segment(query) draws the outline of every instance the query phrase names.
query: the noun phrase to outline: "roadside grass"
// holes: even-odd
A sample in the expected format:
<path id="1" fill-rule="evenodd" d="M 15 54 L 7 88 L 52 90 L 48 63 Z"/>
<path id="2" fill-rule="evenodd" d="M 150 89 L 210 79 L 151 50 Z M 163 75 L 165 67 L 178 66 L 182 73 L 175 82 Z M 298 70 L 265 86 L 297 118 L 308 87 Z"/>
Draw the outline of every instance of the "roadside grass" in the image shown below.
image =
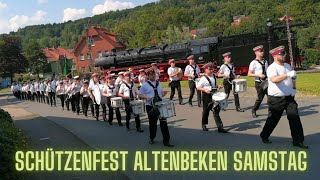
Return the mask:
<path id="1" fill-rule="evenodd" d="M 308 96 L 320 96 L 320 73 L 300 73 L 302 74 L 298 74 L 296 82 L 297 90 L 298 92 Z M 240 78 L 245 80 L 246 78 L 248 87 L 254 87 L 254 79 L 253 77 L 241 76 Z M 188 81 L 181 81 L 181 85 L 183 88 L 187 88 L 188 86 Z M 168 82 L 162 82 L 162 86 L 164 87 L 168 87 Z M 221 85 L 222 85 L 223 79 L 221 78 L 218 79 L 218 84 Z"/>
<path id="2" fill-rule="evenodd" d="M 7 93 L 11 91 L 11 88 L 3 88 L 5 89 L 1 89 L 0 92 L 1 93 Z"/>

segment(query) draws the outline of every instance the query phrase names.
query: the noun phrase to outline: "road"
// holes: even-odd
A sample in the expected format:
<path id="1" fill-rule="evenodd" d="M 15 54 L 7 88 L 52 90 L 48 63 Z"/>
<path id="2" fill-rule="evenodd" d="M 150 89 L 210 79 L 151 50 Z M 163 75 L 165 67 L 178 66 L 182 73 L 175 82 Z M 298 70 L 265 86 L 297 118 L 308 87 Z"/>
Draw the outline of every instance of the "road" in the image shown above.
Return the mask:
<path id="1" fill-rule="evenodd" d="M 158 128 L 156 142 L 153 146 L 148 144 L 148 121 L 146 116 L 142 116 L 142 128 L 146 131 L 143 133 L 138 133 L 134 130 L 128 131 L 123 127 L 115 125 L 111 126 L 104 122 L 98 122 L 90 117 L 87 118 L 82 115 L 78 116 L 71 112 L 61 110 L 61 107 L 50 107 L 46 105 L 33 102 L 20 102 L 10 96 L 8 100 L 10 106 L 14 106 L 25 113 L 29 113 L 32 115 L 18 115 L 14 117 L 15 123 L 31 137 L 32 145 L 37 147 L 46 149 L 48 146 L 60 149 L 88 149 L 105 150 L 128 150 L 129 154 L 133 154 L 138 150 L 148 151 L 163 150 L 173 150 L 177 151 L 186 150 L 190 151 L 209 150 L 213 151 L 218 150 L 226 150 L 228 153 L 228 171 L 220 171 L 204 172 L 199 171 L 179 172 L 139 172 L 133 170 L 133 166 L 134 156 L 129 156 L 127 160 L 128 167 L 126 171 L 112 174 L 116 179 L 200 179 L 210 179 L 214 178 L 233 179 L 299 179 L 303 178 L 308 179 L 316 179 L 320 177 L 319 169 L 320 165 L 319 156 L 317 155 L 320 150 L 319 139 L 319 129 L 320 123 L 319 119 L 320 101 L 320 97 L 312 97 L 298 96 L 297 101 L 299 105 L 299 110 L 304 128 L 305 138 L 305 144 L 309 145 L 310 149 L 306 151 L 308 156 L 308 166 L 306 171 L 300 172 L 283 171 L 269 172 L 244 171 L 240 172 L 233 170 L 232 157 L 233 152 L 238 150 L 243 151 L 252 151 L 256 150 L 273 151 L 271 150 L 293 151 L 297 152 L 301 150 L 292 146 L 289 126 L 285 115 L 280 121 L 277 127 L 270 138 L 273 143 L 268 145 L 262 143 L 259 136 L 267 116 L 267 110 L 266 101 L 265 99 L 260 110 L 258 111 L 259 117 L 254 119 L 251 117 L 250 110 L 255 98 L 255 94 L 253 89 L 249 88 L 248 93 L 240 95 L 241 107 L 247 109 L 246 113 L 236 112 L 233 102 L 232 95 L 229 101 L 229 105 L 226 112 L 221 112 L 221 117 L 226 129 L 229 129 L 231 133 L 227 134 L 220 134 L 215 127 L 212 115 L 210 115 L 209 124 L 210 131 L 206 132 L 201 130 L 201 108 L 197 107 L 190 107 L 187 105 L 176 105 L 176 110 L 177 116 L 169 119 L 168 122 L 172 142 L 175 146 L 173 149 L 162 146 L 161 132 Z M 81 179 L 88 179 L 90 175 L 86 176 L 72 176 Z M 49 142 L 40 142 L 40 138 L 49 138 Z M 105 177 L 107 180 L 110 173 L 106 172 Z M 185 99 L 188 91 L 184 90 Z M 134 127 L 133 119 L 130 127 Z M 123 119 L 124 122 L 124 114 L 122 111 Z"/>

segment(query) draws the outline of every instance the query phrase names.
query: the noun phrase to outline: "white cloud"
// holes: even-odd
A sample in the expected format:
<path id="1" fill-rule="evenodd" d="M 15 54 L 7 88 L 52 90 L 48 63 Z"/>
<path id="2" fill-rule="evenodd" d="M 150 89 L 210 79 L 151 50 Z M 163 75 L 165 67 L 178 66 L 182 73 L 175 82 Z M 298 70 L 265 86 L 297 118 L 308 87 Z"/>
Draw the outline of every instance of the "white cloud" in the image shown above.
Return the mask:
<path id="1" fill-rule="evenodd" d="M 63 19 L 64 23 L 65 21 L 74 20 L 84 17 L 84 16 L 86 12 L 86 10 L 85 9 L 81 9 L 67 8 L 66 10 L 65 8 L 63 13 L 64 13 Z"/>
<path id="2" fill-rule="evenodd" d="M 4 3 L 0 2 L 0 11 L 8 8 L 8 5 Z"/>
<path id="3" fill-rule="evenodd" d="M 38 4 L 43 4 L 48 3 L 48 0 L 37 0 Z"/>
<path id="4" fill-rule="evenodd" d="M 15 31 L 19 28 L 25 27 L 25 26 L 29 25 L 33 25 L 43 23 L 45 22 L 45 20 L 47 13 L 44 11 L 38 10 L 35 14 L 31 16 L 21 15 L 16 15 L 13 17 L 9 19 L 9 21 L 0 20 L 0 27 L 2 26 L 2 28 L 0 28 L 0 31 L 2 33 L 4 32 Z"/>
<path id="5" fill-rule="evenodd" d="M 104 4 L 99 4 L 97 5 L 93 8 L 92 13 L 93 15 L 102 14 L 109 11 L 113 11 L 118 10 L 127 9 L 135 7 L 135 5 L 131 2 L 123 2 L 110 0 L 106 0 Z"/>

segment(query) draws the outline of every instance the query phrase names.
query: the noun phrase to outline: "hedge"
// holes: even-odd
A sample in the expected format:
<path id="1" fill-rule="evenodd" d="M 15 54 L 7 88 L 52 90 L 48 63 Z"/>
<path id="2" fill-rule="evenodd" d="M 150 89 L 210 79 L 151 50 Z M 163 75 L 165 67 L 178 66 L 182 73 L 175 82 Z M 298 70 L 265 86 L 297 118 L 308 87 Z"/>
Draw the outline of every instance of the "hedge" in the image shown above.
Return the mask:
<path id="1" fill-rule="evenodd" d="M 15 155 L 16 151 L 21 150 L 25 150 L 27 142 L 25 137 L 21 130 L 15 127 L 12 118 L 9 113 L 0 108 L 0 179 L 8 179 L 13 180 L 18 179 L 22 179 L 21 174 L 22 173 L 18 174 L 18 173 L 15 169 Z"/>

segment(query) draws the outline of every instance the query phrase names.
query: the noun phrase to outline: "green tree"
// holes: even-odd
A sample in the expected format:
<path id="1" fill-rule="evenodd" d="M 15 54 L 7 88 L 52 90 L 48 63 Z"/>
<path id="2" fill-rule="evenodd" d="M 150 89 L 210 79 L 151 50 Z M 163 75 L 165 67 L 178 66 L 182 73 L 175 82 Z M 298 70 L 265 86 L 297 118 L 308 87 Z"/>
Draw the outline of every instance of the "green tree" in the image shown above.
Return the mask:
<path id="1" fill-rule="evenodd" d="M 39 78 L 39 74 L 40 72 L 44 73 L 47 70 L 48 64 L 46 57 L 42 49 L 37 41 L 38 40 L 30 40 L 26 45 L 23 50 L 23 52 L 29 64 L 29 68 L 30 72 L 35 73 L 38 75 L 38 79 Z"/>
<path id="2" fill-rule="evenodd" d="M 16 36 L 8 35 L 0 35 L 0 72 L 2 77 L 9 77 L 11 78 L 11 82 L 13 81 L 14 73 L 19 73 L 23 72 L 27 64 L 26 60 L 22 53 L 21 42 L 20 38 Z"/>

